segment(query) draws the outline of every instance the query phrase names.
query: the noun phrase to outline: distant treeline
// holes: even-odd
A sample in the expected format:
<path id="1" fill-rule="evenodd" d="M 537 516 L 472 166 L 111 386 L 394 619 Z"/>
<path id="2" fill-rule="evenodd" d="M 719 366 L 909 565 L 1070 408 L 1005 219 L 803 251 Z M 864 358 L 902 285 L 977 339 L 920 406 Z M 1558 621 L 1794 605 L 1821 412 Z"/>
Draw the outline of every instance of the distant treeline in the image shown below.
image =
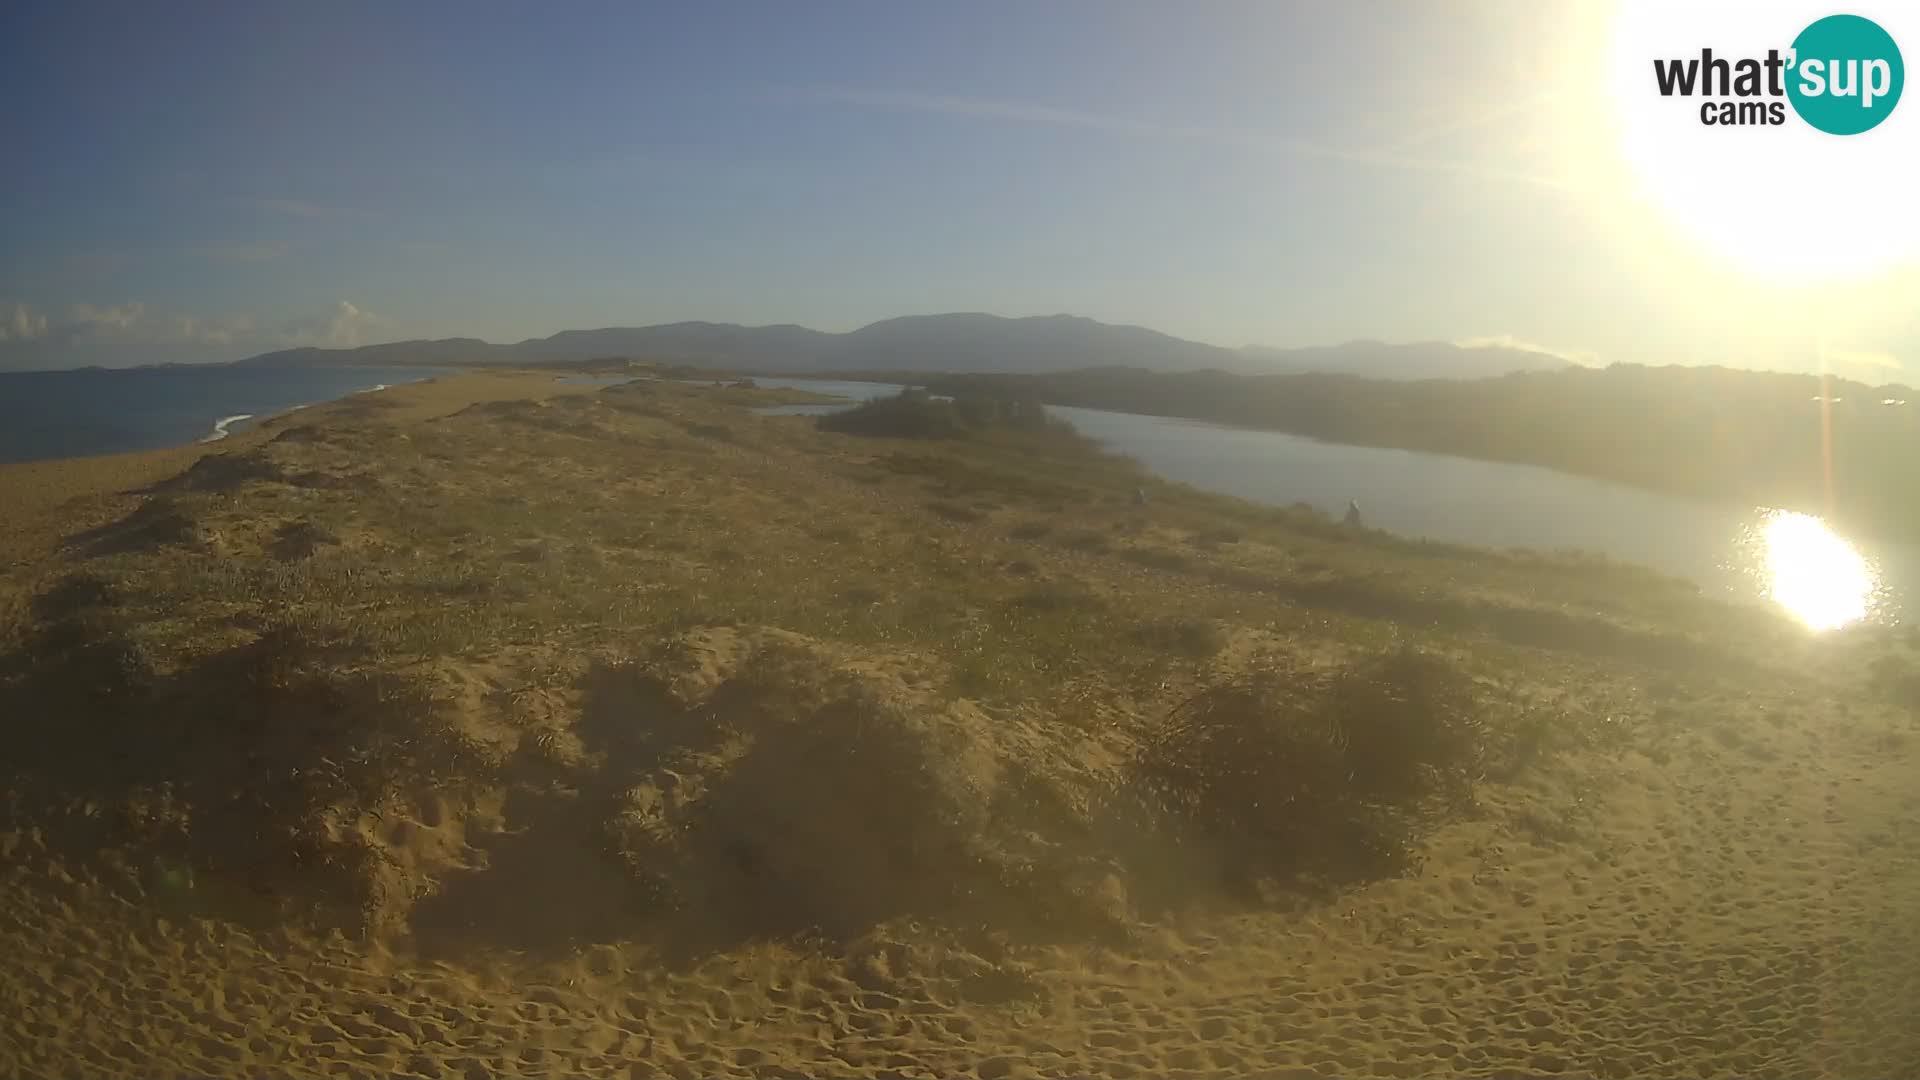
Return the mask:
<path id="1" fill-rule="evenodd" d="M 1198 419 L 1287 432 L 1336 442 L 1416 450 L 1543 466 L 1672 493 L 1819 512 L 1854 530 L 1911 540 L 1920 536 L 1920 397 L 1903 386 L 1877 387 L 1836 379 L 1711 367 L 1616 365 L 1608 368 L 1522 373 L 1481 380 L 1381 381 L 1338 375 L 1241 376 L 1214 372 L 1159 374 L 1133 369 L 1104 369 L 1041 375 L 957 375 L 918 379 L 936 394 L 1028 397 L 1052 404 Z"/>
<path id="2" fill-rule="evenodd" d="M 948 439 L 991 430 L 1009 430 L 1079 438 L 1070 424 L 1048 413 L 1041 402 L 1028 397 L 1003 392 L 935 397 L 922 388 L 906 388 L 896 395 L 870 400 L 858 406 L 818 417 L 817 426 L 826 431 L 880 437 Z"/>

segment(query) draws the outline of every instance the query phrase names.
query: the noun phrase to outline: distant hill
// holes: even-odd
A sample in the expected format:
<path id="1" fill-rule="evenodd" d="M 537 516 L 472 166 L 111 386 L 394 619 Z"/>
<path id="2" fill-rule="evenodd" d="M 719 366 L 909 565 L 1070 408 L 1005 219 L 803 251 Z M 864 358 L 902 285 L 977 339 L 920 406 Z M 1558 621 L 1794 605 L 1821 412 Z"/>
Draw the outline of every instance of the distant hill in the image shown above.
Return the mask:
<path id="1" fill-rule="evenodd" d="M 844 336 L 829 358 L 833 366 L 848 368 L 889 368 L 908 371 L 1018 372 L 1068 370 L 1103 365 L 1172 370 L 1194 370 L 1230 362 L 1234 351 L 1177 338 L 1136 326 L 1118 326 L 1067 315 L 1011 319 L 982 314 L 950 314 L 896 318 L 872 324 Z"/>
<path id="2" fill-rule="evenodd" d="M 503 347 L 473 338 L 453 338 L 434 340 L 413 340 L 343 349 L 300 347 L 262 354 L 233 362 L 240 366 L 404 366 L 409 364 L 480 363 L 511 359 L 499 353 Z"/>
<path id="3" fill-rule="evenodd" d="M 502 360 L 517 362 L 582 360 L 600 357 L 621 356 L 723 367 L 753 367 L 765 370 L 810 370 L 841 336 L 790 324 L 757 327 L 705 322 L 682 322 L 644 327 L 564 331 L 547 338 L 531 339 L 512 346 L 500 346 Z"/>
<path id="4" fill-rule="evenodd" d="M 1491 377 L 1526 371 L 1557 371 L 1579 366 L 1555 354 L 1503 346 L 1463 346 L 1445 342 L 1391 344 L 1375 341 L 1356 341 L 1340 345 L 1281 349 L 1251 345 L 1240 351 L 1247 361 L 1240 370 L 1250 373 L 1296 374 L 1311 373 L 1349 374 L 1378 379 L 1408 380 L 1438 378 L 1463 379 Z"/>
<path id="5" fill-rule="evenodd" d="M 1394 379 L 1478 377 L 1511 372 L 1564 369 L 1569 362 L 1547 354 L 1503 347 L 1466 347 L 1437 342 L 1397 345 L 1372 342 L 1294 349 L 1258 347 L 1230 349 L 1177 338 L 1144 327 L 1108 324 L 1067 314 L 1013 319 L 975 312 L 890 318 L 841 335 L 789 324 L 755 327 L 721 323 L 685 322 L 641 327 L 574 330 L 512 344 L 494 344 L 470 338 L 399 342 L 348 349 L 298 348 L 262 354 L 237 362 L 249 366 L 374 365 L 558 362 L 622 356 L 777 374 L 842 371 L 1033 373 L 1109 367 L 1175 372 L 1213 370 L 1247 373 L 1328 372 Z"/>

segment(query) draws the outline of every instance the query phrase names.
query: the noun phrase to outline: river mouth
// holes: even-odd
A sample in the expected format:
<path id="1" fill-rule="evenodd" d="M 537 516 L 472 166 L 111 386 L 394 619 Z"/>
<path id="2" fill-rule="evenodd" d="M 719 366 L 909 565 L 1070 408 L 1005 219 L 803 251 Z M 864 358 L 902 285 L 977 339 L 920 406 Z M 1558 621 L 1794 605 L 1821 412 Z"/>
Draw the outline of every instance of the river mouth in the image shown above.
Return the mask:
<path id="1" fill-rule="evenodd" d="M 1902 623 L 1906 599 L 1920 583 L 1920 549 L 1844 535 L 1819 517 L 1790 509 L 1685 499 L 1543 468 L 1417 452 L 1329 443 L 1277 432 L 1236 428 L 1200 421 L 1050 405 L 1083 433 L 1170 480 L 1271 505 L 1307 504 L 1338 518 L 1355 501 L 1367 525 L 1408 536 L 1494 549 L 1599 555 L 1685 579 L 1723 599 L 1771 604 L 1814 631 L 1831 630 L 1857 622 Z M 765 415 L 821 415 L 900 391 L 891 384 L 791 378 L 760 378 L 761 386 L 811 390 L 848 398 L 847 404 L 785 405 L 756 410 Z"/>

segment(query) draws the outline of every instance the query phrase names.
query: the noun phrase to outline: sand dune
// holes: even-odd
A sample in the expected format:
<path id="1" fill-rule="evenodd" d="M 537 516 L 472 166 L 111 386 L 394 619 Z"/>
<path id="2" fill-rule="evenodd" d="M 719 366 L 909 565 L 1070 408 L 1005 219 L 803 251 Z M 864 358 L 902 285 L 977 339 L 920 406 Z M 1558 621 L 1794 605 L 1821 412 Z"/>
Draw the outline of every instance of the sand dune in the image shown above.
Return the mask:
<path id="1" fill-rule="evenodd" d="M 1547 790 L 1525 790 L 1438 838 L 1422 877 L 1378 884 L 1306 913 L 1221 915 L 1150 928 L 1123 948 L 1059 947 L 986 957 L 879 933 L 830 958 L 775 944 L 738 948 L 684 970 L 665 970 L 650 951 L 608 943 L 555 963 L 494 954 L 431 963 L 288 934 L 264 936 L 214 922 L 158 919 L 58 877 L 20 850 L 9 853 L 4 913 L 6 1015 L 0 1070 L 10 1075 L 247 1075 L 288 1070 L 361 1075 L 771 1075 L 786 1071 L 998 1076 L 1100 1074 L 1897 1076 L 1920 1057 L 1920 1003 L 1913 963 L 1920 938 L 1920 869 L 1884 845 L 1916 828 L 1910 769 L 1893 768 L 1861 737 L 1817 730 L 1804 714 L 1775 729 L 1755 704 L 1729 702 L 1766 731 L 1755 747 L 1823 751 L 1767 767 L 1705 739 L 1685 739 L 1666 768 L 1643 762 L 1610 775 L 1565 776 Z M 1572 816 L 1557 836 L 1541 820 Z"/>
<path id="2" fill-rule="evenodd" d="M 1920 730 L 1912 711 L 1871 692 L 1859 662 L 1881 639 L 1824 639 L 1776 654 L 1761 631 L 1736 630 L 1716 646 L 1761 658 L 1719 669 L 1674 669 L 1464 637 L 1437 639 L 1492 670 L 1520 655 L 1540 714 L 1586 734 L 1476 784 L 1472 806 L 1426 834 L 1413 872 L 1318 893 L 1280 892 L 1257 906 L 1223 899 L 1142 913 L 1136 892 L 1112 895 L 1110 934 L 1020 932 L 879 910 L 834 934 L 763 932 L 689 948 L 662 932 L 437 937 L 422 912 L 503 857 L 481 834 L 530 819 L 417 801 L 381 820 L 382 842 L 404 859 L 394 880 L 429 883 L 400 906 L 399 930 L 361 938 L 292 921 L 208 915 L 213 876 L 159 860 L 132 866 L 83 858 L 54 825 L 11 814 L 0 846 L 0 1074 L 25 1077 L 193 1075 L 628 1076 L 918 1075 L 1015 1076 L 1904 1076 L 1920 1066 Z M 670 838 L 757 805 L 776 816 L 731 828 L 734 835 L 823 823 L 785 868 L 708 880 L 698 910 L 750 909 L 752 880 L 795 883 L 812 870 L 843 875 L 813 886 L 860 889 L 890 873 L 867 851 L 837 851 L 835 838 L 894 826 L 829 815 L 837 797 L 858 808 L 860 767 L 679 819 L 657 807 L 714 805 L 741 746 L 787 746 L 714 702 L 760 652 L 801 654 L 832 694 L 873 694 L 880 719 L 959 755 L 937 781 L 984 792 L 1014 764 L 1115 776 L 1130 731 L 1206 678 L 1256 663 L 1264 649 L 1331 664 L 1367 626 L 1252 604 L 1219 650 L 1105 692 L 1070 675 L 1038 679 L 1029 703 L 945 695 L 950 675 L 921 643 L 853 646 L 723 618 L 678 631 L 676 707 L 719 742 L 690 741 L 698 767 L 667 764 L 694 795 L 627 790 L 636 830 Z M 692 398 L 647 405 L 680 423 L 736 424 L 701 444 L 649 414 L 638 421 L 502 406 L 441 424 L 505 424 L 500 461 L 553 470 L 541 483 L 649 508 L 649 522 L 725 508 L 757 523 L 733 558 L 652 538 L 637 556 L 603 544 L 590 563 L 606 580 L 671 573 L 704 583 L 700 603 L 721 609 L 720 588 L 831 522 L 868 530 L 854 547 L 927 544 L 954 576 L 967 553 L 986 550 L 996 576 L 1016 553 L 1058 591 L 1018 595 L 1057 606 L 1071 571 L 1111 593 L 1092 627 L 1183 573 L 1064 546 L 1008 547 L 1005 510 L 927 516 L 918 490 L 822 479 L 797 511 L 770 495 L 806 483 L 795 462 L 829 454 L 802 421 L 737 418 Z M 432 663 L 434 694 L 519 769 L 548 768 L 551 791 L 618 774 L 620 732 L 594 729 L 590 695 L 623 686 L 616 633 L 574 658 L 544 638 L 496 648 L 482 660 L 453 649 Z M 123 493 L 180 472 L 206 447 L 54 476 L 12 537 L 12 619 L 71 567 L 59 538 L 124 515 L 142 496 Z M 427 443 L 430 420 L 541 389 L 528 380 L 490 376 L 385 392 L 389 404 L 329 407 L 301 424 L 376 424 Z M 264 554 L 279 524 L 237 525 L 248 514 L 356 498 L 337 484 L 236 497 L 221 466 L 201 472 L 211 509 L 194 526 L 223 559 L 275 561 Z M 527 425 L 545 425 L 548 450 L 615 434 L 660 458 L 648 471 L 578 479 L 528 452 Z M 597 893 L 571 880 L 510 908 L 520 924 L 578 929 Z M 382 467 L 413 471 L 408 499 L 452 499 L 476 466 L 423 453 Z M 1041 861 L 1045 839 L 998 832 L 992 821 L 963 827 L 982 860 Z M 569 537 L 500 538 L 512 566 L 558 575 Z M 328 525 L 320 551 L 386 551 L 380 521 Z M 324 464 L 359 448 L 290 442 L 271 461 Z M 219 444 L 235 456 L 279 436 L 271 426 Z M 883 530 L 907 512 L 940 522 L 902 539 Z M 235 634 L 231 608 L 206 608 L 206 635 Z M 880 580 L 876 567 L 830 588 Z M 624 516 L 614 536 L 643 530 Z"/>

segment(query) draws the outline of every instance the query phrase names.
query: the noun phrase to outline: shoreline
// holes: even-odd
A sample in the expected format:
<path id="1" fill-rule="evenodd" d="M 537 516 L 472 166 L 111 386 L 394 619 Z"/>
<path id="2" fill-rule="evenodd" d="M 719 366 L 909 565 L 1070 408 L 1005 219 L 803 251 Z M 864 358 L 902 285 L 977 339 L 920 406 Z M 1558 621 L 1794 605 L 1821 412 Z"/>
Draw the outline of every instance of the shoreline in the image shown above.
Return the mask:
<path id="1" fill-rule="evenodd" d="M 0 388 L 6 387 L 6 377 L 41 379 L 79 375 L 109 379 L 163 375 L 203 375 L 236 371 L 264 376 L 279 373 L 323 373 L 327 380 L 363 370 L 374 382 L 352 382 L 343 386 L 309 386 L 310 392 L 291 404 L 272 404 L 278 394 L 227 394 L 213 394 L 201 415 L 208 418 L 204 426 L 186 430 L 186 423 L 196 423 L 188 414 L 170 435 L 144 432 L 128 442 L 147 442 L 151 444 L 73 454 L 39 455 L 29 446 L 26 457 L 0 457 L 0 466 L 150 453 L 212 443 L 298 409 L 337 402 L 355 396 L 458 375 L 468 369 L 427 365 L 382 365 L 375 367 L 235 367 L 229 363 L 176 363 L 172 365 L 145 365 L 52 371 L 0 371 Z M 80 411 L 81 423 L 101 421 Z M 227 398 L 227 411 L 219 411 L 219 398 Z"/>
<path id="2" fill-rule="evenodd" d="M 220 414 L 211 409 L 205 414 L 213 417 L 211 425 L 173 441 L 132 448 L 53 456 L 39 456 L 0 461 L 0 467 L 103 458 L 178 450 L 192 445 L 213 444 L 298 410 L 340 401 L 359 394 L 381 392 L 395 387 L 433 381 L 458 372 L 450 368 L 447 373 L 422 375 L 395 383 L 381 382 L 353 387 L 329 394 L 325 391 L 309 400 L 289 405 L 264 407 L 240 405 L 230 413 Z M 149 365 L 122 369 L 103 369 L 99 372 L 85 371 L 90 375 L 115 375 L 160 372 L 177 372 L 196 368 L 225 369 L 231 365 Z M 4 375 L 65 375 L 67 371 L 45 372 L 5 372 Z"/>
<path id="3" fill-rule="evenodd" d="M 226 439 L 232 432 L 232 425 L 244 421 L 253 419 L 255 415 L 247 412 L 226 417 L 216 421 L 211 432 L 199 440 L 200 443 L 212 443 Z M 294 406 L 295 410 L 303 406 Z"/>
<path id="4" fill-rule="evenodd" d="M 18 569 L 56 554 L 63 538 L 126 514 L 147 488 L 181 473 L 206 456 L 243 452 L 278 434 L 292 419 L 321 424 L 337 410 L 368 399 L 366 391 L 354 391 L 337 398 L 292 407 L 259 417 L 219 439 L 196 439 L 160 448 L 0 463 L 0 504 L 8 508 L 6 527 L 0 529 L 0 569 Z M 504 371 L 449 369 L 446 374 L 388 387 L 378 392 L 404 417 L 418 418 L 447 413 L 482 401 L 545 397 L 599 389 L 553 383 L 542 373 L 519 368 Z"/>

